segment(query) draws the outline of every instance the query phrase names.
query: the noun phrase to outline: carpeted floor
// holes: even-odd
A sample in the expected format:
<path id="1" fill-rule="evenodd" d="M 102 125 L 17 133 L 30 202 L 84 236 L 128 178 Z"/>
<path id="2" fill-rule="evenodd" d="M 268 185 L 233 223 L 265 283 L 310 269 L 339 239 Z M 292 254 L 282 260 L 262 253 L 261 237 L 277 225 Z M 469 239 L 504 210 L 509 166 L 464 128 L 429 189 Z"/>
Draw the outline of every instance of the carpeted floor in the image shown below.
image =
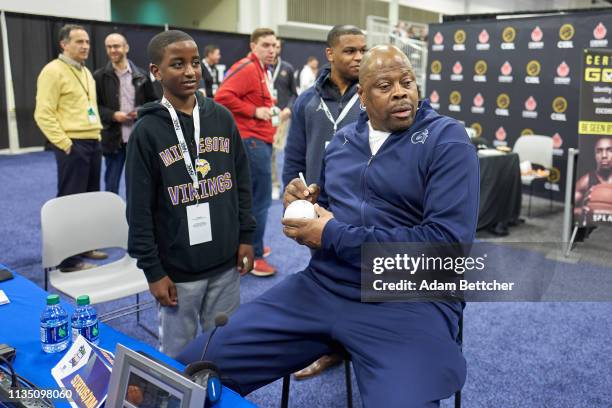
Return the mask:
<path id="1" fill-rule="evenodd" d="M 468 379 L 463 391 L 464 407 L 612 407 L 612 303 L 516 303 L 470 303 L 465 310 L 464 353 L 468 363 Z M 46 200 L 54 197 L 56 190 L 55 162 L 50 152 L 0 157 L 0 261 L 42 286 L 43 282 L 40 255 L 40 208 Z M 291 273 L 299 271 L 308 261 L 309 252 L 283 236 L 280 228 L 281 204 L 276 200 L 270 210 L 266 239 L 274 250 L 268 261 L 279 267 L 279 275 L 265 279 L 247 276 L 242 279 L 242 303 L 247 302 Z M 531 217 L 523 224 L 512 228 L 509 236 L 501 238 L 479 233 L 479 239 L 496 242 L 523 242 L 522 247 L 529 248 L 529 242 L 560 242 L 562 222 L 560 204 L 549 214 L 547 201 L 536 199 Z M 345 407 L 343 367 L 336 367 L 317 379 L 301 382 L 292 382 L 291 407 Z M 611 253 L 612 229 L 598 228 L 587 242 L 578 244 L 571 263 L 562 264 L 569 274 L 593 265 L 606 268 L 612 273 Z M 248 398 L 260 407 L 277 407 L 280 400 L 280 381 L 252 393 Z M 153 345 L 153 339 L 137 326 L 133 317 L 126 317 L 110 323 L 114 327 Z M 145 323 L 153 329 L 157 325 L 155 312 L 149 311 L 144 314 Z M 127 301 L 97 306 L 101 313 Z M 443 408 L 452 406 L 452 398 L 442 403 Z M 354 383 L 354 394 L 358 402 L 357 387 Z M 119 256 L 119 250 L 112 250 L 113 256 Z"/>

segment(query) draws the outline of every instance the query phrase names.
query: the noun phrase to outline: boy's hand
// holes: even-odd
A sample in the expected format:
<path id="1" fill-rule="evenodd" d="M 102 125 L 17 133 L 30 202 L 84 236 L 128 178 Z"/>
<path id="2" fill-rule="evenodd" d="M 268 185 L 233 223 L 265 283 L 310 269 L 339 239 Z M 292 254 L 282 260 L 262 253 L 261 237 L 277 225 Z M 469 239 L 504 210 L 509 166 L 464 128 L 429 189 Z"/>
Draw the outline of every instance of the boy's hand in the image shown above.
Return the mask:
<path id="1" fill-rule="evenodd" d="M 244 275 L 253 269 L 254 257 L 254 250 L 252 245 L 244 244 L 240 244 L 238 249 L 237 258 L 237 269 L 242 277 Z"/>
<path id="2" fill-rule="evenodd" d="M 149 283 L 150 292 L 162 306 L 177 306 L 178 303 L 176 286 L 172 280 L 167 276 L 155 282 Z"/>

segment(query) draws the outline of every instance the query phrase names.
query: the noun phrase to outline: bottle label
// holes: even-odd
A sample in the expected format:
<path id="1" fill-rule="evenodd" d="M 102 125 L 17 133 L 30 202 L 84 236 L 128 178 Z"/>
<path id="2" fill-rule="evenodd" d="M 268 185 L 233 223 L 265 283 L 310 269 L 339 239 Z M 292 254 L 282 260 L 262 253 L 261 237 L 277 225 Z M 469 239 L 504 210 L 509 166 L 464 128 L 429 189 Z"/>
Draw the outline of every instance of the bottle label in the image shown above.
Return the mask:
<path id="1" fill-rule="evenodd" d="M 60 325 L 52 327 L 40 327 L 41 342 L 47 344 L 57 344 L 62 342 L 66 340 L 68 336 L 68 324 L 67 322 Z"/>
<path id="2" fill-rule="evenodd" d="M 77 337 L 80 335 L 84 337 L 91 342 L 97 342 L 99 333 L 97 320 L 95 323 L 85 327 L 79 328 L 72 327 L 72 342 L 76 341 Z"/>

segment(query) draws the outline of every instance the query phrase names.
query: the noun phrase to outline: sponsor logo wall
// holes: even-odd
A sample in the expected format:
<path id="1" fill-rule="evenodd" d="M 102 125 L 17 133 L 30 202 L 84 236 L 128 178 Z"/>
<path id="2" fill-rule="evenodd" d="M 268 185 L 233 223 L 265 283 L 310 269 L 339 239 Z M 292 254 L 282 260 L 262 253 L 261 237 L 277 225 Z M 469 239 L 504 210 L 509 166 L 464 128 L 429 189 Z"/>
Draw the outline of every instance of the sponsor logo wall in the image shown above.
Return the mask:
<path id="1" fill-rule="evenodd" d="M 558 16 L 505 20 L 486 20 L 430 25 L 429 62 L 427 92 L 433 107 L 443 114 L 460 120 L 494 145 L 512 147 L 520 135 L 534 134 L 550 136 L 553 140 L 554 150 L 553 170 L 549 182 L 543 186 L 539 182 L 535 187 L 535 193 L 547 197 L 551 188 L 557 201 L 562 201 L 564 192 L 567 148 L 578 147 L 578 117 L 580 102 L 579 96 L 582 60 L 585 48 L 607 48 L 612 26 L 612 12 L 590 12 Z"/>

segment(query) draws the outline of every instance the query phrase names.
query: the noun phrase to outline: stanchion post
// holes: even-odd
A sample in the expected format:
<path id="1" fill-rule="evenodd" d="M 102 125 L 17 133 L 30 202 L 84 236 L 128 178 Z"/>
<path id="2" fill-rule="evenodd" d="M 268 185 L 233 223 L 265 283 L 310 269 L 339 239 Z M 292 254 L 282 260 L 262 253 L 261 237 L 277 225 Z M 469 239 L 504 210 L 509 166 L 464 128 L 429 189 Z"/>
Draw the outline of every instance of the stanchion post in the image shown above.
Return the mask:
<path id="1" fill-rule="evenodd" d="M 572 205 L 572 196 L 574 175 L 576 159 L 579 152 L 579 149 L 570 148 L 568 151 L 568 158 L 566 176 L 566 182 L 564 206 L 563 227 L 563 242 L 567 244 L 565 255 L 567 257 L 571 248 L 571 238 L 570 236 L 572 224 L 572 214 L 573 210 Z"/>

